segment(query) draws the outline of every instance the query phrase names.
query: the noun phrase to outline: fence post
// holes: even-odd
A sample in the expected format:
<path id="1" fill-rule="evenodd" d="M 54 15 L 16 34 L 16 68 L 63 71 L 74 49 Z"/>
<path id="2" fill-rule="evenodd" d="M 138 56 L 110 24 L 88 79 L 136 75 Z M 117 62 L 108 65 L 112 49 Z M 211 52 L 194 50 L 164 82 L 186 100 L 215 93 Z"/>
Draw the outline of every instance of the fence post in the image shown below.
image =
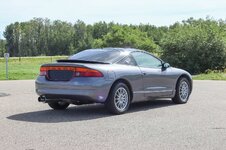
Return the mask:
<path id="1" fill-rule="evenodd" d="M 6 80 L 8 80 L 8 63 L 9 53 L 4 53 L 4 55 L 6 63 Z"/>

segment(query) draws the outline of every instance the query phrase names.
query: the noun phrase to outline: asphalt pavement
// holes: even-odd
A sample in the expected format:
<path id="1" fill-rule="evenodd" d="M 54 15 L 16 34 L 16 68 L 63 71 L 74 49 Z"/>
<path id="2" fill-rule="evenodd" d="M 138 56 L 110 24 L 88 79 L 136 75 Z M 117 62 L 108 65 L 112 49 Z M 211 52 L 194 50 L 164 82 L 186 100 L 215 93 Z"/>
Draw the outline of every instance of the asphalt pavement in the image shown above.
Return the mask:
<path id="1" fill-rule="evenodd" d="M 37 100 L 38 96 L 35 93 L 34 84 L 34 80 L 22 80 L 18 81 L 0 81 L 0 150 L 56 150 L 70 149 L 77 150 L 106 150 L 110 149 L 115 150 L 162 150 L 177 150 L 189 149 L 208 150 L 226 150 L 226 81 L 194 81 L 194 89 L 190 98 L 187 104 L 179 105 L 174 104 L 168 99 L 132 104 L 128 113 L 121 115 L 111 115 L 105 110 L 104 106 L 99 104 L 78 106 L 70 106 L 66 111 L 55 111 L 49 108 L 47 104 L 39 103 Z"/>

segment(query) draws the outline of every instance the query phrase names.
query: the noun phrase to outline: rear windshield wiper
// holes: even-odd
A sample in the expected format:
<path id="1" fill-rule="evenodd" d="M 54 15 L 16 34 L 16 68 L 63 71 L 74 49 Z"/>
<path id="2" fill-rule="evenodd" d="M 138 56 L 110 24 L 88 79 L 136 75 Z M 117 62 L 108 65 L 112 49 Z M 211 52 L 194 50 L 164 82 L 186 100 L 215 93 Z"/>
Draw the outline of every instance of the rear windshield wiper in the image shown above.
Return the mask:
<path id="1" fill-rule="evenodd" d="M 76 60 L 68 59 L 62 60 L 64 59 L 60 60 L 57 60 L 57 62 L 61 62 L 74 63 L 86 63 L 99 64 L 109 64 L 111 63 L 105 62 L 92 61 L 82 60 Z"/>

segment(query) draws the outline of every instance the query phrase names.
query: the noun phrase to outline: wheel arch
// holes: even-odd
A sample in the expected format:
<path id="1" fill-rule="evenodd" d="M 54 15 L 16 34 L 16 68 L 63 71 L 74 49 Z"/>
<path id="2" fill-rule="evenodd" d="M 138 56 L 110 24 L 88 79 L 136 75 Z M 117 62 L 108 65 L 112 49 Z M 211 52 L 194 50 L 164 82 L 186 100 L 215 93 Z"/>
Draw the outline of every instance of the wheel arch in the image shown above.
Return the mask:
<path id="1" fill-rule="evenodd" d="M 118 78 L 120 79 L 115 80 L 111 86 L 110 90 L 109 91 L 108 95 L 109 97 L 110 93 L 115 85 L 118 83 L 120 83 L 120 82 L 125 84 L 129 89 L 130 95 L 130 99 L 132 102 L 133 98 L 133 90 L 131 85 L 129 81 L 123 78 Z"/>

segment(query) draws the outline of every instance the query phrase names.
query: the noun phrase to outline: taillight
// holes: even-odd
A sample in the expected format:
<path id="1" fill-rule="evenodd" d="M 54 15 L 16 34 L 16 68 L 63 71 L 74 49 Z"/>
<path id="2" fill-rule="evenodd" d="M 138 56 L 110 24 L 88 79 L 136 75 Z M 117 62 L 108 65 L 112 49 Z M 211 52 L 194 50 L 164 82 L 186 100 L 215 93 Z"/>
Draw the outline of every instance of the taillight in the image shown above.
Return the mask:
<path id="1" fill-rule="evenodd" d="M 56 70 L 54 71 L 61 70 L 67 71 L 71 71 L 75 72 L 73 74 L 74 77 L 103 77 L 103 75 L 100 71 L 92 69 L 80 67 L 70 67 L 64 66 L 66 67 L 62 66 L 54 66 L 52 67 L 49 66 L 45 67 L 41 67 L 40 70 L 40 76 L 46 76 L 48 71 L 51 70 Z"/>
<path id="2" fill-rule="evenodd" d="M 40 74 L 38 75 L 42 76 L 46 76 L 47 74 L 47 68 L 45 67 L 41 67 L 40 70 Z"/>
<path id="3" fill-rule="evenodd" d="M 103 74 L 99 71 L 87 68 L 85 68 L 77 67 L 79 68 L 75 68 L 74 75 L 74 77 L 103 77 Z"/>

